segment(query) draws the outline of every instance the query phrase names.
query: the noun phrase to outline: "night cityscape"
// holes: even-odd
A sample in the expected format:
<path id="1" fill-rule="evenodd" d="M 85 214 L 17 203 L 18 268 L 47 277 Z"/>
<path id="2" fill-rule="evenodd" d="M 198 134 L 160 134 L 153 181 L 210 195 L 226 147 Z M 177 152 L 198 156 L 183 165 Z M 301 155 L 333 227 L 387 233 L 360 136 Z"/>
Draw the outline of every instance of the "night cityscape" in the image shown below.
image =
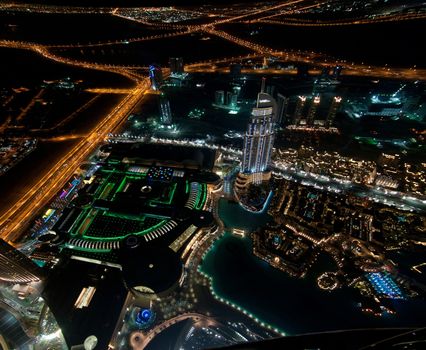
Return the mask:
<path id="1" fill-rule="evenodd" d="M 70 350 L 335 349 L 426 349 L 426 49 L 426 2 L 414 0 L 294 0 L 279 1 L 109 0 L 0 0 L 0 298 L 0 350 Z"/>

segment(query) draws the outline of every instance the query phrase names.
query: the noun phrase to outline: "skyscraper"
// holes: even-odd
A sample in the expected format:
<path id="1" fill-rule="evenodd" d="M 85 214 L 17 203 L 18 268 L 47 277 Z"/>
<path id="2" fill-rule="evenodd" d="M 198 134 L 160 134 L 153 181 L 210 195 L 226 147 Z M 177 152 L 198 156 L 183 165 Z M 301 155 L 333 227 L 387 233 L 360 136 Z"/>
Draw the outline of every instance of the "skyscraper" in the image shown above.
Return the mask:
<path id="1" fill-rule="evenodd" d="M 221 106 L 225 104 L 225 92 L 222 90 L 219 90 L 215 91 L 215 103 L 216 105 Z"/>
<path id="2" fill-rule="evenodd" d="M 151 83 L 151 86 L 153 90 L 160 90 L 161 86 L 163 82 L 163 77 L 161 67 L 157 65 L 153 64 L 149 66 L 149 75 Z"/>
<path id="3" fill-rule="evenodd" d="M 275 90 L 275 86 L 273 85 L 267 85 L 266 88 L 266 93 L 267 93 L 272 96 L 274 95 Z"/>
<path id="4" fill-rule="evenodd" d="M 278 104 L 275 123 L 276 122 L 279 126 L 280 125 L 286 121 L 287 115 L 287 111 L 289 100 L 289 98 L 282 95 L 283 94 L 278 93 L 277 96 L 277 104 Z"/>
<path id="5" fill-rule="evenodd" d="M 43 271 L 30 259 L 25 255 L 0 238 L 0 280 L 16 283 L 23 283 L 36 282 L 41 280 L 43 275 Z"/>
<path id="6" fill-rule="evenodd" d="M 262 92 L 258 94 L 256 106 L 253 108 L 250 119 L 244 139 L 244 146 L 242 164 L 242 172 L 247 174 L 260 173 L 266 170 L 270 162 L 272 151 L 274 136 L 274 118 L 277 108 L 275 100 L 268 94 Z"/>
<path id="7" fill-rule="evenodd" d="M 338 65 L 333 68 L 333 72 L 332 75 L 334 79 L 338 79 L 340 77 L 342 69 L 342 66 Z"/>
<path id="8" fill-rule="evenodd" d="M 170 66 L 170 70 L 171 74 L 180 74 L 184 73 L 184 66 L 182 57 L 172 57 L 169 62 Z"/>
<path id="9" fill-rule="evenodd" d="M 293 124 L 298 126 L 303 115 L 303 111 L 305 106 L 306 100 L 306 96 L 298 96 L 294 113 L 293 118 Z"/>
<path id="10" fill-rule="evenodd" d="M 326 121 L 326 127 L 330 127 L 333 123 L 335 116 L 340 106 L 342 99 L 342 98 L 338 96 L 334 96 L 332 100 L 327 116 Z"/>
<path id="11" fill-rule="evenodd" d="M 320 96 L 315 96 L 312 100 L 311 105 L 308 112 L 307 119 L 307 125 L 313 125 L 316 117 L 316 113 L 320 103 Z"/>
<path id="12" fill-rule="evenodd" d="M 230 75 L 234 78 L 239 78 L 241 75 L 241 68 L 242 70 L 241 64 L 237 63 L 232 63 L 230 66 Z"/>
<path id="13" fill-rule="evenodd" d="M 226 94 L 226 102 L 225 100 L 226 105 L 230 106 L 229 105 L 231 104 L 232 98 L 233 93 L 231 91 L 227 91 Z"/>
<path id="14" fill-rule="evenodd" d="M 228 97 L 228 101 L 227 102 L 229 107 L 233 108 L 237 107 L 238 99 L 238 95 L 234 93 L 230 93 L 232 94 Z"/>
<path id="15" fill-rule="evenodd" d="M 159 100 L 160 110 L 160 114 L 161 124 L 166 125 L 171 125 L 172 123 L 172 115 L 169 101 L 165 95 L 161 93 Z"/>

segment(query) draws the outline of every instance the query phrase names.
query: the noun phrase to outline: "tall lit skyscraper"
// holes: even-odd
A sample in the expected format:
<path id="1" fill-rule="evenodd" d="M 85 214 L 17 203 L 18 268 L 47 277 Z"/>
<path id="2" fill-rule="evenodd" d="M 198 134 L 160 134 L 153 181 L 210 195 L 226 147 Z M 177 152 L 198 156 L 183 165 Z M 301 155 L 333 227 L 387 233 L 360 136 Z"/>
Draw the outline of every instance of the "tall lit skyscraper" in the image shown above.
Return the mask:
<path id="1" fill-rule="evenodd" d="M 42 280 L 43 273 L 41 269 L 30 259 L 25 255 L 0 238 L 0 280 L 16 283 L 23 283 L 36 282 Z"/>
<path id="2" fill-rule="evenodd" d="M 289 102 L 289 98 L 282 95 L 283 94 L 278 93 L 277 96 L 277 104 L 278 104 L 276 116 L 276 123 L 280 125 L 281 124 L 286 121 L 288 104 Z"/>
<path id="3" fill-rule="evenodd" d="M 317 110 L 321 101 L 320 96 L 315 96 L 312 100 L 308 113 L 307 118 L 307 124 L 309 125 L 313 125 L 316 117 Z"/>
<path id="4" fill-rule="evenodd" d="M 340 78 L 341 73 L 342 69 L 342 66 L 338 65 L 333 68 L 333 72 L 332 75 L 334 79 L 336 79 Z"/>
<path id="5" fill-rule="evenodd" d="M 161 86 L 163 82 L 163 77 L 161 67 L 160 67 L 157 65 L 153 64 L 149 66 L 149 75 L 151 83 L 151 86 L 153 90 L 160 90 Z"/>
<path id="6" fill-rule="evenodd" d="M 298 96 L 294 113 L 293 118 L 293 124 L 298 126 L 303 115 L 303 111 L 305 106 L 306 100 L 306 96 Z"/>
<path id="7" fill-rule="evenodd" d="M 219 90 L 215 91 L 215 103 L 216 105 L 221 106 L 225 104 L 225 92 L 222 90 Z"/>
<path id="8" fill-rule="evenodd" d="M 244 146 L 242 164 L 242 172 L 247 174 L 260 173 L 266 170 L 270 162 L 274 138 L 274 117 L 277 108 L 275 100 L 270 95 L 263 92 L 258 93 L 256 107 L 253 108 L 250 119 L 244 139 Z"/>
<path id="9" fill-rule="evenodd" d="M 234 93 L 231 93 L 227 100 L 227 103 L 229 107 L 233 108 L 237 107 L 238 99 L 238 95 Z"/>
<path id="10" fill-rule="evenodd" d="M 172 123 L 172 115 L 169 101 L 165 95 L 161 93 L 159 100 L 160 112 L 161 124 L 166 125 L 171 125 Z"/>
<path id="11" fill-rule="evenodd" d="M 237 63 L 232 63 L 230 66 L 230 75 L 234 78 L 239 78 L 241 75 L 241 68 L 242 70 L 241 64 Z"/>
<path id="12" fill-rule="evenodd" d="M 233 93 L 231 91 L 227 91 L 226 94 L 226 102 L 225 100 L 226 105 L 231 105 Z"/>
<path id="13" fill-rule="evenodd" d="M 184 66 L 182 57 L 172 57 L 169 62 L 170 66 L 170 70 L 171 74 L 180 74 L 184 73 Z"/>
<path id="14" fill-rule="evenodd" d="M 338 96 L 334 96 L 332 100 L 327 116 L 326 121 L 326 127 L 330 127 L 332 125 L 337 112 L 341 104 L 342 100 L 342 98 Z"/>
<path id="15" fill-rule="evenodd" d="M 273 85 L 267 85 L 266 88 L 266 93 L 267 93 L 272 96 L 274 95 L 275 90 L 275 86 Z"/>

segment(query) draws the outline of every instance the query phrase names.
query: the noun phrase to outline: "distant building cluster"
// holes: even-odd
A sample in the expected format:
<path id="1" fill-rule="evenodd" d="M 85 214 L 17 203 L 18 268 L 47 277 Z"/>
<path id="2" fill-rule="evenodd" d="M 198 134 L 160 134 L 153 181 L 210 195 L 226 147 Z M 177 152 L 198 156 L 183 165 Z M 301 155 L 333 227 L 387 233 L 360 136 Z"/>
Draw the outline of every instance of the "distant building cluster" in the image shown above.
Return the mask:
<path id="1" fill-rule="evenodd" d="M 401 84 L 398 88 L 388 89 L 378 88 L 372 90 L 367 96 L 355 96 L 347 99 L 344 104 L 343 109 L 351 118 L 355 119 L 373 117 L 379 118 L 394 119 L 406 117 L 412 120 L 422 121 L 426 116 L 426 105 L 424 101 L 425 90 L 423 85 L 419 82 Z"/>
<path id="2" fill-rule="evenodd" d="M 403 161 L 402 157 L 398 154 L 390 154 L 382 153 L 377 162 L 378 166 L 377 175 L 375 182 L 376 185 L 392 189 L 397 189 L 409 194 L 413 194 L 421 197 L 426 195 L 426 163 L 419 162 L 417 163 L 408 163 Z"/>
<path id="3" fill-rule="evenodd" d="M 352 158 L 342 156 L 336 152 L 320 152 L 311 147 L 302 146 L 299 150 L 289 149 L 278 150 L 276 154 L 276 161 L 296 169 L 321 175 L 325 175 L 342 180 L 365 184 L 373 184 L 377 171 L 375 162 L 362 160 L 356 160 Z"/>
<path id="4" fill-rule="evenodd" d="M 201 12 L 191 11 L 182 11 L 178 9 L 167 7 L 162 7 L 154 8 L 155 7 L 147 9 L 148 8 L 121 8 L 116 12 L 122 16 L 140 20 L 148 22 L 169 23 L 173 23 L 195 19 L 204 16 Z"/>
<path id="5" fill-rule="evenodd" d="M 21 160 L 35 149 L 37 144 L 37 139 L 32 139 L 22 138 L 18 139 L 0 138 L 0 175 L 8 171 Z"/>
<path id="6" fill-rule="evenodd" d="M 303 277 L 309 270 L 320 252 L 327 253 L 334 262 L 333 272 L 326 272 L 319 276 L 317 281 L 320 289 L 331 290 L 344 286 L 354 286 L 360 293 L 362 310 L 380 315 L 395 312 L 394 308 L 387 303 L 386 299 L 401 299 L 418 294 L 418 288 L 412 281 L 397 273 L 393 265 L 383 253 L 383 247 L 394 249 L 414 243 L 423 245 L 424 218 L 414 213 L 409 213 L 377 203 L 370 198 L 348 194 L 335 194 L 283 179 L 274 179 L 274 195 L 267 211 L 275 220 L 253 234 L 253 253 L 273 266 L 295 277 Z"/>
<path id="7" fill-rule="evenodd" d="M 426 195 L 426 163 L 409 163 L 403 162 L 400 155 L 382 153 L 377 161 L 369 161 L 356 159 L 342 156 L 337 152 L 317 151 L 312 147 L 301 146 L 298 150 L 289 148 L 285 149 L 278 149 L 274 156 L 275 161 L 278 165 L 320 175 L 323 175 L 344 181 L 367 185 L 373 185 L 395 190 L 422 197 Z"/>
<path id="8" fill-rule="evenodd" d="M 240 87 L 235 85 L 232 89 L 232 91 L 228 91 L 220 90 L 215 91 L 214 105 L 215 107 L 224 108 L 237 111 L 239 110 L 238 105 L 238 99 L 240 91 Z"/>
<path id="9" fill-rule="evenodd" d="M 322 98 L 320 94 L 315 94 L 311 96 L 301 95 L 297 97 L 293 115 L 290 121 L 290 124 L 298 126 L 324 126 L 328 128 L 332 126 L 337 113 L 341 107 L 342 97 L 338 96 L 335 96 L 330 99 L 326 99 L 326 102 L 323 102 L 324 98 Z M 326 113 L 322 113 L 321 119 L 319 111 L 321 107 Z"/>

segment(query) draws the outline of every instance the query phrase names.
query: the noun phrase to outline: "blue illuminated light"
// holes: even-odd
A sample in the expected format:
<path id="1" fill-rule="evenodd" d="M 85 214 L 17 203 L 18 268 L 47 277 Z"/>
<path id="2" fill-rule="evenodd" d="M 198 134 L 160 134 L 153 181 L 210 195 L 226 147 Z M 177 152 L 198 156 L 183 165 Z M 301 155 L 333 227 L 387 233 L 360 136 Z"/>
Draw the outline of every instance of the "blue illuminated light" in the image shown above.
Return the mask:
<path id="1" fill-rule="evenodd" d="M 402 292 L 398 285 L 394 281 L 388 273 L 377 272 L 375 273 L 368 273 L 366 276 L 376 292 L 381 295 L 388 298 L 395 299 L 403 299 L 404 297 Z"/>
<path id="2" fill-rule="evenodd" d="M 151 310 L 149 309 L 141 309 L 138 313 L 136 317 L 136 323 L 143 325 L 147 324 L 151 320 L 153 315 Z"/>

